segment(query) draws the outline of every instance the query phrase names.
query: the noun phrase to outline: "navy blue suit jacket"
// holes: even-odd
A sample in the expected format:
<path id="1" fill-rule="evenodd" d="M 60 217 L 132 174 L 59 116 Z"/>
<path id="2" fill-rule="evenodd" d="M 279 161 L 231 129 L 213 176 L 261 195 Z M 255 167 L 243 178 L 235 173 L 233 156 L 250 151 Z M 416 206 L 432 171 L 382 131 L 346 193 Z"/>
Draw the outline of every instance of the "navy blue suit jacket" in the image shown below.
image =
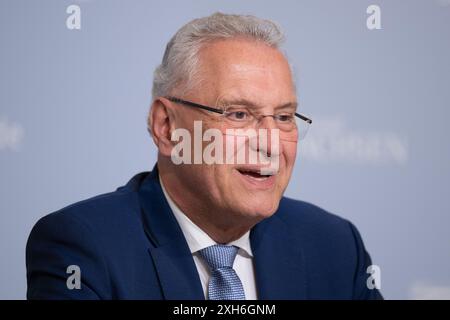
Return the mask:
<path id="1" fill-rule="evenodd" d="M 28 240 L 26 254 L 28 290 L 26 296 L 30 299 L 204 299 L 201 283 L 190 250 L 179 226 L 163 194 L 156 167 L 153 171 L 137 174 L 127 184 L 113 192 L 76 203 L 40 219 L 34 227 Z M 369 276 L 365 270 L 371 263 L 358 231 L 350 222 L 329 213 L 311 204 L 282 197 L 279 208 L 275 214 L 259 223 L 251 230 L 250 239 L 253 253 L 258 299 L 371 299 L 382 298 L 378 290 L 368 290 L 366 283 Z M 69 290 L 65 282 L 71 274 L 66 272 L 69 265 L 79 265 L 81 273 L 81 288 Z"/>

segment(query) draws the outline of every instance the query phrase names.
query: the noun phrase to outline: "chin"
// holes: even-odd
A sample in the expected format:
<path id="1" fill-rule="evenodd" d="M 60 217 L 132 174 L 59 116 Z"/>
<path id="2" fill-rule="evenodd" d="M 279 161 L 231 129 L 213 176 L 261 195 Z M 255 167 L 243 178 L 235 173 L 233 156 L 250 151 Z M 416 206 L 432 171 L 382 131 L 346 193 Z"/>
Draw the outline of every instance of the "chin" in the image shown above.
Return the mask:
<path id="1" fill-rule="evenodd" d="M 272 202 L 271 204 L 260 208 L 259 211 L 260 215 L 264 217 L 265 218 L 267 218 L 273 215 L 276 211 L 278 209 L 279 201 L 275 202 Z"/>
<path id="2" fill-rule="evenodd" d="M 256 202 L 252 203 L 247 202 L 247 206 L 239 211 L 251 219 L 258 220 L 262 220 L 267 218 L 273 215 L 276 211 L 278 209 L 279 201 L 271 200 L 269 202 L 267 198 L 259 201 L 253 200 Z"/>

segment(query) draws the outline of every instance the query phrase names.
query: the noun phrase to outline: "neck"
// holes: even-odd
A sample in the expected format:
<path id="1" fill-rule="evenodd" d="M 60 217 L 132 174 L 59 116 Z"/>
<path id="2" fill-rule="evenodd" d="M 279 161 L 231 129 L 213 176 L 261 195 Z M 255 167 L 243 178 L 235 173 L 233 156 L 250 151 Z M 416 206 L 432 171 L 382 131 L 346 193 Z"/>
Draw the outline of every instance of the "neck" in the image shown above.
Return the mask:
<path id="1" fill-rule="evenodd" d="M 220 244 L 226 244 L 238 239 L 243 236 L 246 232 L 250 230 L 252 226 L 219 226 L 215 223 L 211 223 L 210 219 L 205 219 L 196 215 L 191 215 L 188 213 L 184 214 L 194 223 L 206 233 L 216 242 Z"/>

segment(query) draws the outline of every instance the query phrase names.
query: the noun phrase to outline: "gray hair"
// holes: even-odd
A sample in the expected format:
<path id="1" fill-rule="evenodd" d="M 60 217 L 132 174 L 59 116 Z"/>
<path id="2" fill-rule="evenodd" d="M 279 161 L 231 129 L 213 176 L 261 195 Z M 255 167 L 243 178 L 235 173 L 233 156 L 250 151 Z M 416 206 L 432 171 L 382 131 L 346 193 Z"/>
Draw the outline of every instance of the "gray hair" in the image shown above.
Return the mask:
<path id="1" fill-rule="evenodd" d="M 206 43 L 217 40 L 235 38 L 247 38 L 250 40 L 260 41 L 273 48 L 280 49 L 284 39 L 284 35 L 279 26 L 275 23 L 269 20 L 262 19 L 249 15 L 241 15 L 225 14 L 217 12 L 209 16 L 193 20 L 188 23 L 178 30 L 168 43 L 166 47 L 162 62 L 155 70 L 154 75 L 152 94 L 154 99 L 160 96 L 168 96 L 174 88 L 182 83 L 183 91 L 190 90 L 198 84 L 197 74 L 199 61 L 198 54 L 202 46 Z"/>

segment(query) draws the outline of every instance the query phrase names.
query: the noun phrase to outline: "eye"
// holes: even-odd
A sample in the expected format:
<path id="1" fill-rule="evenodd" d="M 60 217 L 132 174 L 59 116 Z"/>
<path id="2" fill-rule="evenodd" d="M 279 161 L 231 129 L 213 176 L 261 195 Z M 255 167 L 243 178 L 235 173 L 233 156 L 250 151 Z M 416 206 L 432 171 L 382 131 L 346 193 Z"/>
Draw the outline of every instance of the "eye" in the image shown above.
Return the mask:
<path id="1" fill-rule="evenodd" d="M 275 120 L 281 122 L 285 123 L 290 122 L 292 122 L 294 118 L 294 115 L 292 114 L 280 114 L 275 116 Z"/>
<path id="2" fill-rule="evenodd" d="M 250 113 L 248 111 L 244 110 L 230 110 L 226 112 L 226 114 L 227 118 L 234 121 L 246 121 L 250 119 L 251 117 Z"/>

